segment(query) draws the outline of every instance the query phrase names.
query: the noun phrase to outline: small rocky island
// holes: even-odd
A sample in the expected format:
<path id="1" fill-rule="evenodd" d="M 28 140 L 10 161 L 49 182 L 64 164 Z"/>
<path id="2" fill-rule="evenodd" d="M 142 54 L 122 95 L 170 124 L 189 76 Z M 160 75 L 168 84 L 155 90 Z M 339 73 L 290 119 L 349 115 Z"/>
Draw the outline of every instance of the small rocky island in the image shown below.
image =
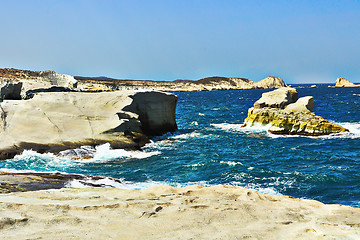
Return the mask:
<path id="1" fill-rule="evenodd" d="M 345 78 L 340 78 L 342 77 L 338 78 L 337 79 L 335 83 L 335 87 L 360 87 L 360 84 L 355 84 L 351 82 Z"/>
<path id="2" fill-rule="evenodd" d="M 310 96 L 299 98 L 296 89 L 288 87 L 284 87 L 270 92 L 263 93 L 261 98 L 254 103 L 254 107 L 251 107 L 248 111 L 248 115 L 244 122 L 243 127 L 252 126 L 257 124 L 264 125 L 271 125 L 268 131 L 274 134 L 305 135 L 308 136 L 316 136 L 325 135 L 344 132 L 348 132 L 349 130 L 328 121 L 312 112 L 314 105 L 314 98 Z"/>

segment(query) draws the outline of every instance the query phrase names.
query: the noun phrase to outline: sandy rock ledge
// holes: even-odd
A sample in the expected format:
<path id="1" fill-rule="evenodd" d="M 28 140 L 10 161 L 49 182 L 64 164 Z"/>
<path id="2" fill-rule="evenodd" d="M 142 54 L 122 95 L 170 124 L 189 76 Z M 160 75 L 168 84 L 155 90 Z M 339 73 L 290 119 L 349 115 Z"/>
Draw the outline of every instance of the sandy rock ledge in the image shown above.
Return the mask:
<path id="1" fill-rule="evenodd" d="M 192 186 L 181 188 L 176 188 L 168 186 L 159 186 L 140 191 L 109 188 L 67 189 L 5 194 L 0 194 L 0 236 L 4 239 L 158 239 L 312 239 L 360 239 L 360 209 L 339 205 L 326 205 L 316 201 L 296 199 L 287 196 L 269 195 L 262 194 L 239 187 L 219 185 L 210 187 Z"/>

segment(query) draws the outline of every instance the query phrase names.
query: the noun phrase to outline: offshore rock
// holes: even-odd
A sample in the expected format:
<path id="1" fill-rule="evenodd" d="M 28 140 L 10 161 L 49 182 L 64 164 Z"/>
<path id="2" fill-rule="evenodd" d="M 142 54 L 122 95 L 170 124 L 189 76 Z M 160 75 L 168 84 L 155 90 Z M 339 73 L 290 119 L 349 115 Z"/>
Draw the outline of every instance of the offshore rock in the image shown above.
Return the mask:
<path id="1" fill-rule="evenodd" d="M 250 108 L 248 112 L 248 115 L 244 122 L 243 127 L 257 125 L 255 124 L 267 125 L 271 125 L 268 131 L 274 134 L 283 134 L 298 135 L 315 136 L 326 135 L 335 133 L 348 132 L 349 130 L 330 122 L 319 116 L 318 116 L 311 112 L 314 106 L 314 98 L 310 96 L 297 99 L 297 93 L 295 89 L 289 88 L 282 88 L 268 93 L 264 93 L 261 99 L 254 103 L 254 107 Z"/>
<path id="2" fill-rule="evenodd" d="M 272 88 L 278 88 L 285 87 L 287 86 L 283 80 L 279 77 L 269 76 L 264 79 L 256 83 L 256 86 L 259 88 L 265 88 L 263 89 Z"/>
<path id="3" fill-rule="evenodd" d="M 150 132 L 154 135 L 159 135 L 169 131 L 174 132 L 177 128 L 175 118 L 176 96 L 172 94 L 153 92 L 143 92 L 123 91 L 121 92 L 86 93 L 63 92 L 49 93 L 38 93 L 30 100 L 6 100 L 0 104 L 0 159 L 10 158 L 26 149 L 32 149 L 40 153 L 47 152 L 57 153 L 63 150 L 76 148 L 86 145 L 93 146 L 110 142 L 111 148 L 123 148 L 136 149 L 144 146 L 148 139 L 147 133 Z M 152 116 L 158 113 L 158 117 Z"/>
<path id="4" fill-rule="evenodd" d="M 360 85 L 357 85 L 344 78 L 337 78 L 335 85 L 335 87 L 360 87 Z"/>

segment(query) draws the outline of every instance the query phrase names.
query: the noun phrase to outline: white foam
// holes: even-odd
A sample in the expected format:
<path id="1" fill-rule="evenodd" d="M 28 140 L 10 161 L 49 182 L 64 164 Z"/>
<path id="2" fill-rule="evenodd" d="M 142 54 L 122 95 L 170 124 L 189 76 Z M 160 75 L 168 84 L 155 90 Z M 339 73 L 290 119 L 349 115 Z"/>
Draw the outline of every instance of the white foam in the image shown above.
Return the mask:
<path id="1" fill-rule="evenodd" d="M 78 149 L 68 150 L 61 152 L 57 155 L 50 153 L 44 153 L 42 154 L 32 150 L 25 150 L 20 154 L 15 156 L 11 161 L 27 161 L 29 166 L 29 167 L 39 165 L 40 167 L 44 166 L 49 167 L 67 167 L 73 165 L 77 162 L 81 163 L 100 162 L 104 162 L 116 159 L 122 159 L 120 160 L 131 159 L 142 159 L 161 154 L 161 151 L 153 151 L 149 152 L 143 151 L 129 151 L 122 149 L 111 149 L 110 144 L 106 143 L 107 144 L 100 145 L 93 148 L 88 146 L 82 147 Z"/>
<path id="2" fill-rule="evenodd" d="M 197 126 L 198 124 L 198 122 L 196 121 L 194 121 L 189 124 L 192 125 Z"/>
<path id="3" fill-rule="evenodd" d="M 350 132 L 351 133 L 360 137 L 360 122 L 348 123 L 350 122 L 345 122 L 341 123 L 336 123 L 344 127 L 345 128 L 347 128 Z"/>
<path id="4" fill-rule="evenodd" d="M 221 164 L 226 164 L 230 166 L 243 165 L 241 162 L 237 162 L 227 161 L 220 161 Z"/>
<path id="5" fill-rule="evenodd" d="M 185 167 L 189 167 L 194 169 L 195 167 L 195 169 L 199 167 L 205 166 L 205 164 L 201 163 L 195 163 L 197 164 L 185 165 Z"/>
<path id="6" fill-rule="evenodd" d="M 225 131 L 232 131 L 248 133 L 253 133 L 266 132 L 270 129 L 271 125 L 272 124 L 265 125 L 265 126 L 259 123 L 255 123 L 254 126 L 248 127 L 243 127 L 243 124 L 235 124 L 225 123 L 221 123 L 219 124 L 209 124 L 212 126 L 216 128 L 218 128 Z"/>
<path id="7" fill-rule="evenodd" d="M 32 150 L 24 150 L 21 154 L 17 155 L 11 160 L 10 159 L 11 162 L 15 161 L 24 161 L 26 166 L 31 169 L 31 168 L 35 168 L 35 170 L 38 166 L 44 169 L 52 169 L 53 167 L 57 168 L 61 168 L 66 167 L 73 165 L 73 161 L 69 159 L 60 157 L 57 156 L 52 153 L 44 153 L 42 154 Z"/>
<path id="8" fill-rule="evenodd" d="M 256 191 L 260 193 L 266 194 L 277 195 L 282 195 L 281 193 L 274 188 L 272 187 L 260 187 L 259 185 L 255 184 L 245 184 L 242 182 L 240 182 L 234 181 L 229 184 L 231 185 L 238 186 L 246 188 L 250 190 L 252 190 Z"/>
<path id="9" fill-rule="evenodd" d="M 95 162 L 93 161 L 99 162 L 111 160 L 116 159 L 142 159 L 161 154 L 161 152 L 159 151 L 148 152 L 140 151 L 129 151 L 122 149 L 111 149 L 110 145 L 111 144 L 107 143 L 102 145 L 96 146 L 95 150 L 96 150 L 94 154 L 92 159 L 84 159 L 80 161 L 85 162 Z"/>
<path id="10" fill-rule="evenodd" d="M 170 138 L 172 139 L 184 139 L 195 138 L 201 136 L 201 133 L 197 132 L 190 132 L 192 133 L 188 133 L 177 135 Z"/>

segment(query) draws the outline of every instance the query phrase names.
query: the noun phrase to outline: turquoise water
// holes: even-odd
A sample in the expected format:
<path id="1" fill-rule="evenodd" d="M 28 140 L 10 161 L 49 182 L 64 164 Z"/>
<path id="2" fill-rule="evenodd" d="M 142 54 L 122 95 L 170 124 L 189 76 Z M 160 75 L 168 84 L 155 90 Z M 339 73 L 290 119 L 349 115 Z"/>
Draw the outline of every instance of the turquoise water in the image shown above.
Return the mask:
<path id="1" fill-rule="evenodd" d="M 183 186 L 191 184 L 209 185 L 220 184 L 230 184 L 250 188 L 265 193 L 290 195 L 295 197 L 315 199 L 327 203 L 337 203 L 360 207 L 360 88 L 329 88 L 325 85 L 321 85 L 317 88 L 298 88 L 299 96 L 311 95 L 315 97 L 315 113 L 331 121 L 336 122 L 350 129 L 351 133 L 338 136 L 314 137 L 275 136 L 267 133 L 265 129 L 257 128 L 240 128 L 247 114 L 247 110 L 266 90 L 245 90 L 198 92 L 175 92 L 179 97 L 177 113 L 178 132 L 158 138 L 143 148 L 143 152 L 129 152 L 122 150 L 110 150 L 106 144 L 90 151 L 94 151 L 94 158 L 76 161 L 47 154 L 38 154 L 30 150 L 12 159 L 0 162 L 0 169 L 25 171 L 54 171 L 114 177 L 122 179 L 124 184 L 116 184 L 109 181 L 108 185 L 126 188 L 138 189 L 161 184 L 170 184 L 174 186 Z M 80 183 L 72 182 L 69 186 L 78 187 Z"/>

